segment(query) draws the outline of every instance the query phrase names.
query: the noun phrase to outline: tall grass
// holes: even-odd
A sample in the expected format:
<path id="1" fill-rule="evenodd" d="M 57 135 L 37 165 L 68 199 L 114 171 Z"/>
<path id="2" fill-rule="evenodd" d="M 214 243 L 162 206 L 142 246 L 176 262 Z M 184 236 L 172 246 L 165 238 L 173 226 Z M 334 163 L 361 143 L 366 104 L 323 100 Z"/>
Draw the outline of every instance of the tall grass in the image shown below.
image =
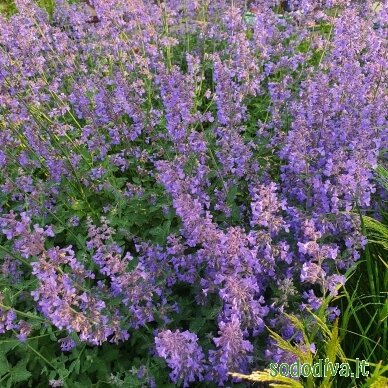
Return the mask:
<path id="1" fill-rule="evenodd" d="M 388 214 L 383 209 L 380 221 L 368 216 L 362 215 L 361 217 L 363 232 L 368 237 L 368 241 L 363 258 L 358 264 L 344 289 L 345 298 L 341 302 L 343 314 L 341 326 L 341 339 L 344 344 L 344 348 L 348 358 L 361 357 L 377 364 L 381 361 L 388 360 L 388 324 L 387 320 L 388 314 L 388 264 L 387 260 L 388 254 Z M 376 170 L 377 177 L 384 189 L 388 191 L 388 171 L 382 166 Z M 383 200 L 380 206 L 385 209 Z"/>

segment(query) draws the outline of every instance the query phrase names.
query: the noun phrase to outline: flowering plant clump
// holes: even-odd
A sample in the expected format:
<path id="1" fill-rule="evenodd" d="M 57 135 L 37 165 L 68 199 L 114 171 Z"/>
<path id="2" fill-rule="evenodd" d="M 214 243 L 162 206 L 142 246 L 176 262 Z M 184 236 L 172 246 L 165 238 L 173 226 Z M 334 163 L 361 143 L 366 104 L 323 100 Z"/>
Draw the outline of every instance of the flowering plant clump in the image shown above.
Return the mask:
<path id="1" fill-rule="evenodd" d="M 17 13 L 0 17 L 0 334 L 12 345 L 0 345 L 0 380 L 11 386 L 30 379 L 33 386 L 85 387 L 103 381 L 110 386 L 224 386 L 232 382 L 229 372 L 246 373 L 269 360 L 293 360 L 293 355 L 275 345 L 266 332 L 266 326 L 305 349 L 305 338 L 284 313 L 306 317 L 337 296 L 366 243 L 358 213 L 373 207 L 378 186 L 373 173 L 387 146 L 387 3 L 340 1 L 198 1 L 98 0 L 76 3 L 59 0 L 47 12 L 28 0 L 16 0 Z M 328 319 L 334 321 L 341 313 L 337 307 L 327 308 Z"/>

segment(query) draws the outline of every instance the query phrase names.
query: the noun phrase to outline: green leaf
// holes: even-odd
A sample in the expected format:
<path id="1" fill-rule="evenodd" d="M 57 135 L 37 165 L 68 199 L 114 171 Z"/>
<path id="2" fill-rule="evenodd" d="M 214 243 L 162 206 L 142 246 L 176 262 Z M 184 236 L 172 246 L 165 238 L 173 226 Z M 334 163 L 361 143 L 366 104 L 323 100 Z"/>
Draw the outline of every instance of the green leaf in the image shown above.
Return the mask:
<path id="1" fill-rule="evenodd" d="M 10 371 L 10 369 L 9 364 L 7 359 L 4 355 L 0 355 L 0 377 L 4 375 L 6 373 Z"/>
<path id="2" fill-rule="evenodd" d="M 162 226 L 158 226 L 154 228 L 151 229 L 149 233 L 153 236 L 154 236 L 156 242 L 162 244 L 164 243 L 167 238 L 170 232 L 171 222 L 171 221 L 168 220 L 164 222 Z"/>
<path id="3" fill-rule="evenodd" d="M 73 361 L 71 365 L 70 365 L 68 369 L 69 373 L 73 372 L 74 370 L 76 374 L 79 374 L 80 370 L 80 359 L 76 359 L 78 360 Z"/>
<path id="4" fill-rule="evenodd" d="M 27 361 L 25 358 L 17 363 L 15 367 L 12 368 L 11 373 L 11 378 L 14 383 L 25 381 L 26 381 L 32 376 L 31 372 L 30 372 L 26 369 Z"/>
<path id="5" fill-rule="evenodd" d="M 65 229 L 65 227 L 61 225 L 55 225 L 54 228 L 54 232 L 56 235 L 62 233 Z"/>
<path id="6" fill-rule="evenodd" d="M 195 319 L 191 322 L 189 327 L 190 329 L 190 331 L 197 333 L 200 331 L 205 324 L 205 320 L 201 318 L 196 318 L 198 319 Z"/>

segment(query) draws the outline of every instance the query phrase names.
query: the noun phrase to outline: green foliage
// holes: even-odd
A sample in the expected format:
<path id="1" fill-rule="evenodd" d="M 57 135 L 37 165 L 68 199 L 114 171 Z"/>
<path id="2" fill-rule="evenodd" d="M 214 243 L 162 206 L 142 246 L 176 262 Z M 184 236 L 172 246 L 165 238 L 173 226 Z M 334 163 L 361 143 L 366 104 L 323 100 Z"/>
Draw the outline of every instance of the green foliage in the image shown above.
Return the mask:
<path id="1" fill-rule="evenodd" d="M 13 14 L 17 11 L 16 8 L 15 4 L 13 0 L 3 0 L 0 4 L 0 14 L 2 14 L 6 16 L 9 16 Z"/>
<path id="2" fill-rule="evenodd" d="M 0 4 L 0 14 L 7 15 L 5 16 L 10 16 L 15 13 L 17 12 L 17 8 L 15 4 L 14 0 L 2 0 Z M 49 15 L 51 16 L 54 11 L 55 5 L 55 0 L 34 0 L 39 6 L 46 10 Z"/>
<path id="3" fill-rule="evenodd" d="M 55 5 L 55 0 L 37 0 L 37 4 L 41 7 L 46 10 L 51 17 L 54 11 Z"/>

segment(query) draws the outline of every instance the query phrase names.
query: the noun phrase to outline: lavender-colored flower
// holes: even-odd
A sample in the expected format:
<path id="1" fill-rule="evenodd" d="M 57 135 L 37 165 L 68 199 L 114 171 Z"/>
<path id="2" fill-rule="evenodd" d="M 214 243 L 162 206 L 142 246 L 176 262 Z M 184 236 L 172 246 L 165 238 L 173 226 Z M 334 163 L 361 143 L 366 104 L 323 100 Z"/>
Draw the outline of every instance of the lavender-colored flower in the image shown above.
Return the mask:
<path id="1" fill-rule="evenodd" d="M 4 333 L 8 330 L 11 330 L 17 327 L 17 325 L 15 321 L 17 316 L 16 317 L 16 313 L 12 310 L 5 310 L 2 308 L 0 308 L 0 333 Z"/>
<path id="2" fill-rule="evenodd" d="M 303 294 L 303 298 L 307 300 L 308 303 L 306 304 L 302 304 L 301 307 L 302 310 L 306 308 L 307 307 L 312 310 L 314 311 L 318 309 L 322 304 L 323 303 L 323 299 L 316 296 L 313 290 L 309 290 L 308 292 L 304 292 Z"/>
<path id="3" fill-rule="evenodd" d="M 212 364 L 213 368 L 210 373 L 215 375 L 207 378 L 214 379 L 220 384 L 223 384 L 228 378 L 228 372 L 245 372 L 252 358 L 250 354 L 253 350 L 253 346 L 249 341 L 244 339 L 244 334 L 241 329 L 239 318 L 232 316 L 230 322 L 225 322 L 221 321 L 219 324 L 219 337 L 215 337 L 213 340 L 218 350 L 213 350 L 209 351 L 209 362 Z"/>
<path id="4" fill-rule="evenodd" d="M 17 337 L 20 340 L 18 341 L 24 342 L 26 341 L 29 334 L 31 333 L 32 329 L 31 325 L 27 322 L 23 320 L 20 320 L 17 325 L 18 332 Z"/>
<path id="5" fill-rule="evenodd" d="M 72 338 L 68 337 L 65 337 L 67 338 L 63 338 L 58 341 L 60 343 L 60 347 L 63 352 L 68 352 L 72 350 L 72 349 L 76 347 L 76 343 Z"/>
<path id="6" fill-rule="evenodd" d="M 78 226 L 80 222 L 80 218 L 78 216 L 74 216 L 72 217 L 71 217 L 69 221 L 70 225 L 74 227 Z"/>
<path id="7" fill-rule="evenodd" d="M 195 334 L 188 331 L 180 332 L 182 331 L 177 330 L 173 332 L 169 330 L 164 330 L 159 333 L 155 340 L 156 352 L 158 356 L 164 358 L 171 369 L 170 377 L 175 384 L 182 379 L 184 387 L 188 387 L 190 382 L 194 381 L 197 379 L 202 380 L 205 368 L 204 363 L 204 355 L 202 349 L 197 343 L 198 338 Z"/>
<path id="8" fill-rule="evenodd" d="M 337 318 L 340 316 L 341 312 L 339 308 L 337 307 L 328 307 L 328 311 L 329 315 L 328 314 L 328 319 L 332 322 Z"/>
<path id="9" fill-rule="evenodd" d="M 63 380 L 56 379 L 52 379 L 50 380 L 49 381 L 49 386 L 52 387 L 63 387 L 64 385 L 64 384 Z"/>
<path id="10" fill-rule="evenodd" d="M 331 296 L 337 296 L 339 288 L 345 284 L 346 279 L 344 275 L 339 275 L 335 274 L 330 276 L 325 279 L 325 285 Z"/>
<path id="11" fill-rule="evenodd" d="M 317 284 L 322 284 L 324 280 L 324 278 L 326 274 L 322 267 L 314 263 L 310 262 L 306 263 L 304 263 L 302 269 L 301 273 L 300 278 L 302 282 L 307 282 L 312 284 L 319 283 Z"/>
<path id="12" fill-rule="evenodd" d="M 20 269 L 21 263 L 13 258 L 7 255 L 3 257 L 3 262 L 0 268 L 1 268 L 1 274 L 5 277 L 7 277 L 16 283 L 19 282 L 23 273 Z"/>
<path id="13" fill-rule="evenodd" d="M 279 364 L 284 362 L 290 364 L 290 365 L 298 360 L 298 356 L 288 351 L 282 349 L 278 347 L 275 341 L 271 340 L 268 345 L 266 350 L 265 353 L 266 358 L 271 362 L 274 362 Z"/>

